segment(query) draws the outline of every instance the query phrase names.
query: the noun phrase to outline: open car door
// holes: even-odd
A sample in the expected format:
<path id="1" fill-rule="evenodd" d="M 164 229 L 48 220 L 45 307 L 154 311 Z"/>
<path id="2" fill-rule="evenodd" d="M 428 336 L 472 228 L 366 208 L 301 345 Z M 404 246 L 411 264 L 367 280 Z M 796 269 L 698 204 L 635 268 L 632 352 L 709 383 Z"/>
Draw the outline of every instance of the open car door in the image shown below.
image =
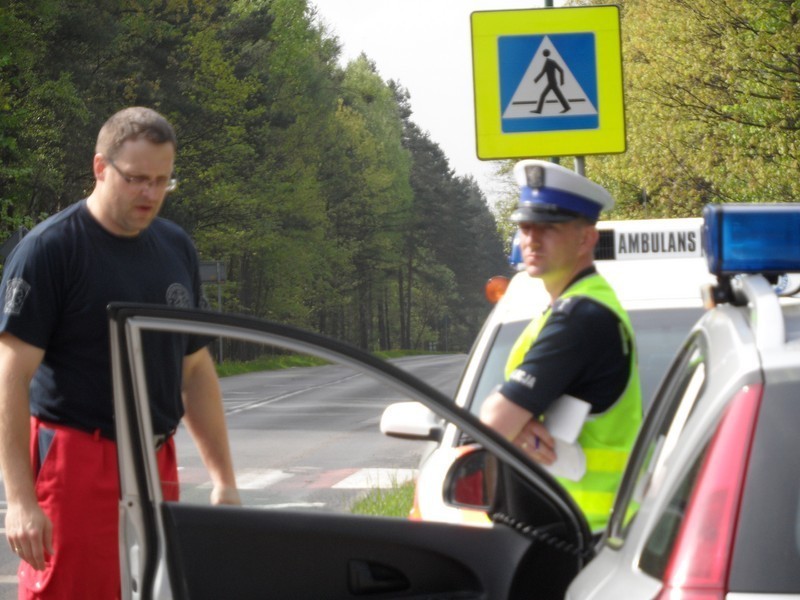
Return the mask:
<path id="1" fill-rule="evenodd" d="M 288 326 L 239 316 L 164 307 L 117 305 L 110 307 L 114 391 L 121 486 L 120 539 L 123 598 L 200 600 L 281 598 L 318 600 L 390 598 L 462 599 L 561 598 L 568 584 L 592 555 L 591 534 L 581 512 L 555 480 L 451 399 L 397 366 L 347 344 Z M 180 468 L 181 501 L 164 502 L 157 472 L 148 382 L 148 348 L 175 336 L 203 336 L 227 358 L 293 353 L 322 359 L 320 367 L 223 379 L 225 413 L 243 506 L 209 506 L 209 486 L 188 434 L 180 429 L 175 436 Z M 359 472 L 382 473 L 377 467 L 396 466 L 409 442 L 394 442 L 377 431 L 380 414 L 389 403 L 404 399 L 419 401 L 472 437 L 477 447 L 456 461 L 443 493 L 446 501 L 487 511 L 495 518 L 490 526 L 474 527 L 351 514 L 350 505 L 365 493 L 341 484 Z M 281 490 L 290 496 L 287 502 L 275 495 Z M 377 476 L 368 487 L 382 487 Z M 407 464 L 415 465 L 418 457 L 410 456 Z M 314 458 L 325 464 L 310 465 Z"/>

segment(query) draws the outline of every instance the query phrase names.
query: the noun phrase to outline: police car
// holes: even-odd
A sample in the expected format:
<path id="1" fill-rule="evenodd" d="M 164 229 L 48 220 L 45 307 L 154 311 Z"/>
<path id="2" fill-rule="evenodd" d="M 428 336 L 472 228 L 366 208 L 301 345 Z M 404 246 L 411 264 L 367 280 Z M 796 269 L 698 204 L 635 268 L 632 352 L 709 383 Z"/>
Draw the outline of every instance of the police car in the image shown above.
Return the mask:
<path id="1" fill-rule="evenodd" d="M 701 287 L 713 281 L 702 255 L 701 240 L 702 218 L 654 220 L 602 221 L 597 224 L 600 234 L 595 263 L 598 270 L 612 285 L 629 314 L 637 337 L 643 403 L 646 408 L 669 363 L 692 325 L 702 313 Z M 525 326 L 546 308 L 550 299 L 540 280 L 530 277 L 523 271 L 514 275 L 504 293 L 487 319 L 473 346 L 455 395 L 455 402 L 477 416 L 483 401 L 504 378 L 504 369 L 511 347 Z M 489 523 L 486 513 L 443 503 L 441 491 L 454 459 L 472 450 L 469 437 L 453 427 L 442 427 L 430 413 L 420 406 L 409 403 L 400 403 L 387 408 L 381 421 L 381 431 L 390 436 L 429 440 L 437 445 L 423 456 L 419 471 L 414 505 L 410 518 L 485 525 Z M 511 264 L 517 264 L 512 243 Z"/>
<path id="2" fill-rule="evenodd" d="M 730 205 L 706 207 L 704 237 L 710 268 L 719 282 L 706 293 L 710 308 L 684 341 L 647 415 L 628 464 L 601 550 L 571 585 L 567 596 L 570 600 L 707 598 L 712 599 L 800 598 L 800 461 L 796 460 L 800 402 L 800 301 L 789 296 L 799 291 L 796 272 L 800 271 L 800 208 L 795 205 Z"/>

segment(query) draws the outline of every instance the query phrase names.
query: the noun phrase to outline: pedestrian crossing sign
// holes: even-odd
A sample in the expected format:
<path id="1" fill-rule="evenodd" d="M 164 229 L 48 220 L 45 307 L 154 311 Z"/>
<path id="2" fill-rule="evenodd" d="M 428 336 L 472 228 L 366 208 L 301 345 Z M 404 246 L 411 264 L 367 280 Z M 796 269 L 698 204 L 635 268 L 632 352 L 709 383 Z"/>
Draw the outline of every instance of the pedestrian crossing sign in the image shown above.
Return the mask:
<path id="1" fill-rule="evenodd" d="M 623 100 L 619 11 L 615 5 L 550 9 L 487 11 L 472 13 L 472 32 L 477 151 L 478 157 L 482 160 L 615 153 L 625 152 L 625 129 Z"/>

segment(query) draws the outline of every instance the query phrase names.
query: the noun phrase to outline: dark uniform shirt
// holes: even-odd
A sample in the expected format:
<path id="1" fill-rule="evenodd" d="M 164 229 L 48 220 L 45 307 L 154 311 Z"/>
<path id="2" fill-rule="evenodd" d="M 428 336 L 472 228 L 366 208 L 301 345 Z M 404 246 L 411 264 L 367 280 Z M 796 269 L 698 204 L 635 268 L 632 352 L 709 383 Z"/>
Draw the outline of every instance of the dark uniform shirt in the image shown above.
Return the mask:
<path id="1" fill-rule="evenodd" d="M 535 415 L 542 415 L 556 399 L 565 394 L 587 401 L 592 405 L 591 413 L 601 413 L 613 405 L 625 390 L 630 374 L 630 343 L 619 320 L 611 310 L 588 297 L 558 298 L 554 303 L 550 316 L 533 344 L 509 380 L 502 385 L 500 391 L 504 396 Z M 571 284 L 597 271 L 592 267 L 580 273 Z"/>
<path id="2" fill-rule="evenodd" d="M 90 214 L 83 200 L 54 215 L 33 229 L 14 250 L 5 265 L 0 292 L 4 301 L 0 322 L 0 328 L 45 351 L 43 362 L 35 374 L 30 389 L 31 414 L 42 419 L 88 431 L 100 430 L 105 437 L 114 438 L 112 391 L 107 304 L 117 301 L 199 307 L 202 297 L 197 254 L 187 234 L 175 224 L 159 217 L 138 236 L 128 238 L 113 235 L 102 227 Z M 145 359 L 155 433 L 165 433 L 175 428 L 183 414 L 180 391 L 182 358 L 204 346 L 209 341 L 162 333 L 145 332 Z"/>

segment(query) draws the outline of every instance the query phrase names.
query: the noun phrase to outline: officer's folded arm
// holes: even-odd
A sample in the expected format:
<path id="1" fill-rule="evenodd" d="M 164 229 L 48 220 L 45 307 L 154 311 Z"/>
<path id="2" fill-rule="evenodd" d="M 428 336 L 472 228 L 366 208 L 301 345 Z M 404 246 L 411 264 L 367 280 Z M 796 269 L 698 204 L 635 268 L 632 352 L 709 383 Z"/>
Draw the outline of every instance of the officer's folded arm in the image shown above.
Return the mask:
<path id="1" fill-rule="evenodd" d="M 535 461 L 545 464 L 552 464 L 556 457 L 554 450 L 554 441 L 544 425 L 529 411 L 507 398 L 499 391 L 495 391 L 487 397 L 481 408 L 480 417 L 483 422 L 520 448 Z"/>

